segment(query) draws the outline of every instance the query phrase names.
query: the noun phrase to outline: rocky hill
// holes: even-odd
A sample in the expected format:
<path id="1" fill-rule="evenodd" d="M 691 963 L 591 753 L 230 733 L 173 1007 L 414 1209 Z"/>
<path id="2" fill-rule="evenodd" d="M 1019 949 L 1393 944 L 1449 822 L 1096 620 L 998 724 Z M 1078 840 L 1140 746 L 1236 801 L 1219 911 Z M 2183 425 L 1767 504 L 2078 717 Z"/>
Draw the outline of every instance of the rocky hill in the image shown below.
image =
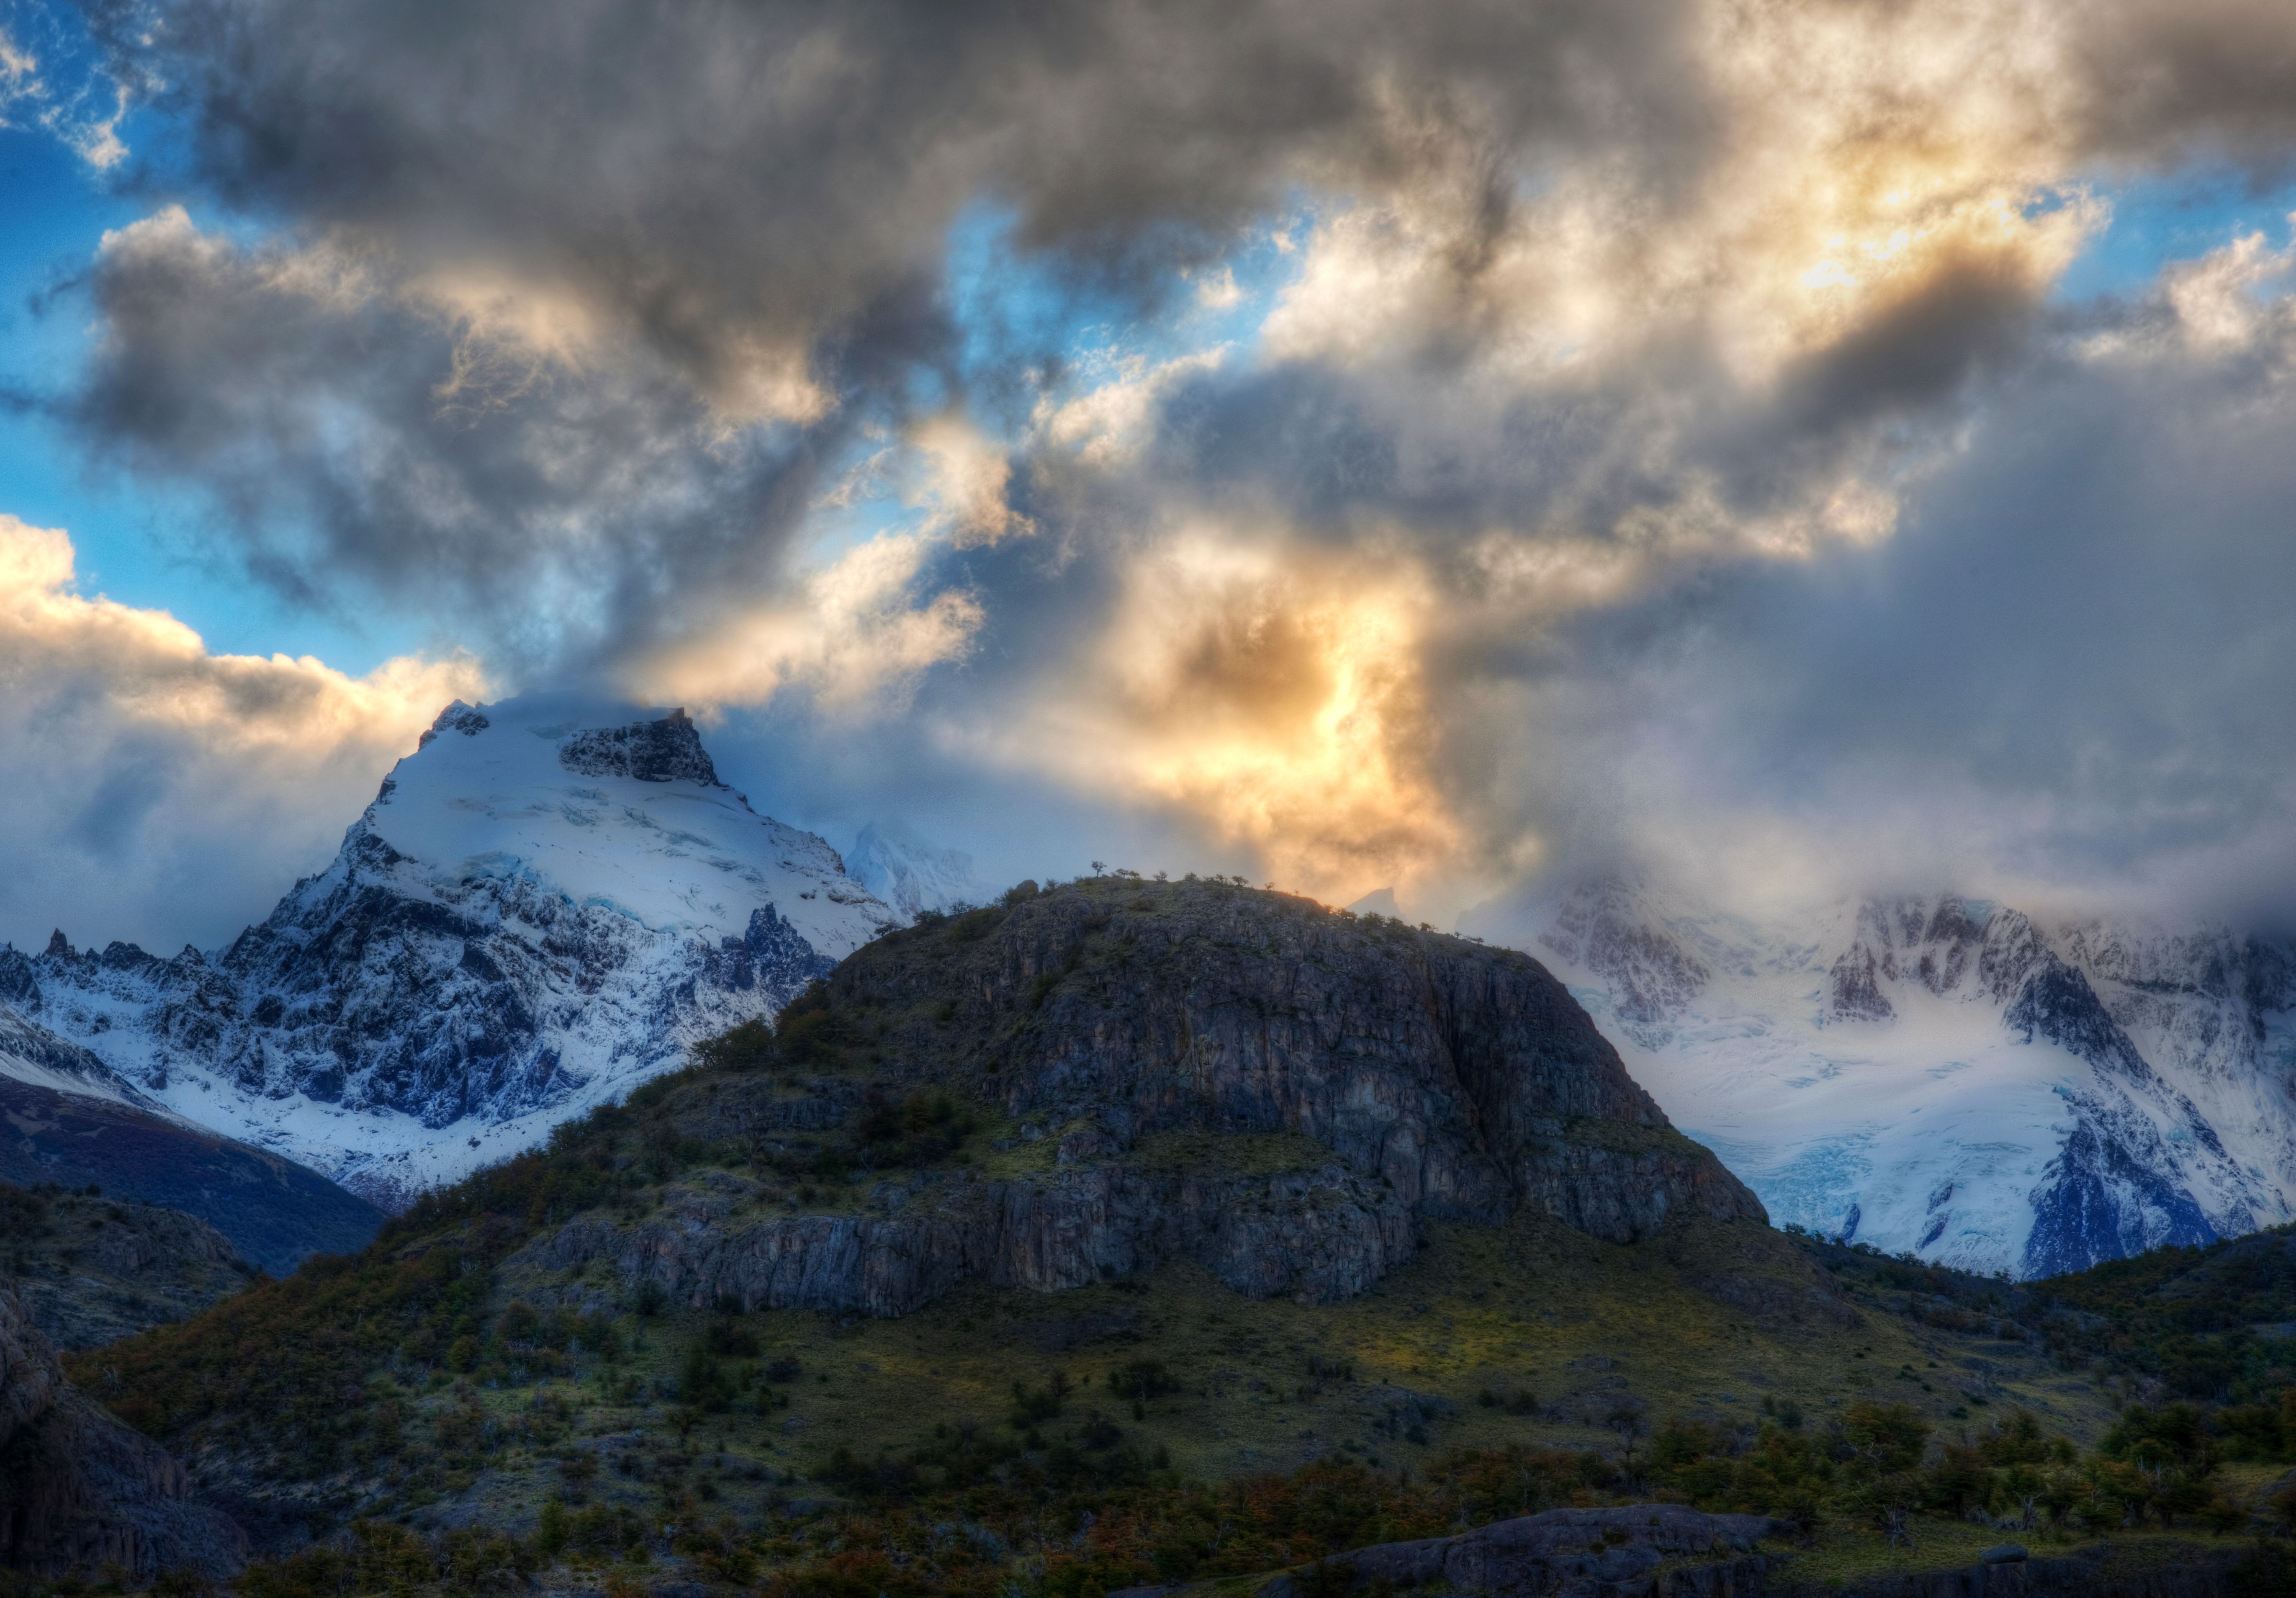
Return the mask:
<path id="1" fill-rule="evenodd" d="M 1292 1587 L 1332 1591 L 1339 1550 L 1440 1539 L 1512 1516 L 1669 1499 L 1821 1528 L 1821 1574 L 1972 1568 L 2011 1514 L 2053 1516 L 2056 1541 L 2128 1515 L 2129 1493 L 2210 1504 L 2198 1463 L 2162 1465 L 2118 1431 L 2136 1373 L 2102 1389 L 2061 1328 L 2110 1322 L 2041 1303 L 2026 1290 L 1782 1235 L 1710 1153 L 1679 1136 L 1557 982 L 1529 957 L 1225 883 L 1097 879 L 916 924 L 861 949 L 769 1024 L 747 1021 L 697 1048 L 693 1064 L 562 1128 L 550 1143 L 416 1201 L 360 1257 L 326 1261 L 71 1363 L 120 1414 L 196 1462 L 201 1481 L 278 1556 L 281 1591 L 368 1590 L 406 1569 L 480 1567 L 554 1588 L 597 1580 L 964 1598 L 1016 1590 L 1055 1597 L 1292 1571 Z M 1535 1526 L 1538 1559 L 1590 1578 L 1685 1571 L 1703 1522 L 1646 1537 L 1641 1520 L 1568 1514 Z M 1799 1570 L 1807 1551 L 1769 1537 L 1700 1562 L 1702 1581 Z M 1922 1514 L 1918 1554 L 1875 1534 L 1883 1515 Z M 1505 1545 L 1512 1534 L 1443 1543 L 1441 1562 Z"/>
<path id="2" fill-rule="evenodd" d="M 195 1217 L 164 1208 L 111 1199 L 83 1191 L 29 1190 L 0 1184 L 0 1265 L 34 1327 L 65 1351 L 94 1348 L 154 1325 L 177 1321 L 244 1287 L 254 1272 L 224 1235 Z"/>
<path id="3" fill-rule="evenodd" d="M 1562 987 L 1529 957 L 1221 881 L 1151 883 L 1104 879 L 1041 894 L 1026 884 L 1003 904 L 888 935 L 859 952 L 783 1015 L 782 1037 L 720 1045 L 716 1057 L 756 1074 L 674 1098 L 672 1124 L 693 1143 L 748 1149 L 775 1169 L 870 1169 L 867 1212 L 747 1221 L 690 1214 L 635 1235 L 597 1220 L 568 1225 L 541 1247 L 553 1268 L 578 1271 L 600 1258 L 642 1260 L 645 1276 L 687 1301 L 907 1313 L 970 1276 L 1042 1290 L 1078 1286 L 1187 1257 L 1243 1294 L 1329 1302 L 1361 1292 L 1410 1257 L 1431 1217 L 1496 1225 L 1525 1205 L 1597 1237 L 1628 1242 L 1685 1217 L 1762 1222 L 1761 1207 L 1710 1152 L 1677 1135 Z M 954 1161 L 931 1106 L 943 1102 L 1011 1128 L 987 1163 Z"/>

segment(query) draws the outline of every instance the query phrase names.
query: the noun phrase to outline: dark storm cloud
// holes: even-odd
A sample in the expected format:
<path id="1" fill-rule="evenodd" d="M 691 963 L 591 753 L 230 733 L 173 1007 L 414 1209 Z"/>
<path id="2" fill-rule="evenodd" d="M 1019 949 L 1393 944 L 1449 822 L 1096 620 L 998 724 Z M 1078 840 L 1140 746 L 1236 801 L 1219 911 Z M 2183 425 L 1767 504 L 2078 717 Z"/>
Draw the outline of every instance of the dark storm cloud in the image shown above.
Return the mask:
<path id="1" fill-rule="evenodd" d="M 324 8 L 198 0 L 91 8 L 118 73 L 191 132 L 181 189 L 207 228 L 164 214 L 109 243 L 84 283 L 104 336 L 89 372 L 55 406 L 101 455 L 207 488 L 250 569 L 305 602 L 454 606 L 513 670 L 607 671 L 782 625 L 789 545 L 844 462 L 982 384 L 1019 437 L 1005 495 L 1029 534 L 947 536 L 914 583 L 978 607 L 967 652 L 923 683 L 883 746 L 929 730 L 940 763 L 886 761 L 922 795 L 1013 757 L 1004 730 L 1114 667 L 1092 658 L 1175 529 L 1206 524 L 1280 548 L 1126 712 L 1168 716 L 1184 698 L 1287 716 L 1330 636 L 1412 613 L 1411 727 L 1391 729 L 1398 788 L 1365 815 L 1445 808 L 1488 863 L 1523 832 L 1615 852 L 1729 807 L 1784 814 L 1825 791 L 1849 818 L 1873 793 L 1938 790 L 1939 829 L 2096 871 L 2256 836 L 2295 758 L 2256 708 L 2279 692 L 2269 620 L 2250 597 L 2284 575 L 2254 546 L 2275 490 L 2273 348 L 2201 349 L 2158 298 L 2112 329 L 2053 323 L 2047 297 L 2081 242 L 2080 178 L 2226 154 L 2267 171 L 2296 140 L 2296 14 L 2279 5 L 2120 4 L 2054 15 L 1830 4 L 724 4 L 360 0 Z M 1139 438 L 1098 453 L 1029 414 L 1031 378 L 1075 353 L 962 317 L 944 279 L 950 228 L 973 206 L 1001 208 L 1054 280 L 1154 313 L 1281 207 L 1308 217 L 1293 245 L 1326 266 L 1270 318 L 1265 353 L 1176 377 L 1143 401 Z M 1301 572 L 1315 559 L 1351 574 L 1407 570 L 1387 614 L 1360 617 Z M 2082 353 L 2098 334 L 2167 342 L 2115 365 Z M 768 661 L 778 738 L 795 740 L 790 672 Z M 1990 797 L 2025 807 L 2031 834 L 1978 821 Z M 1267 686 L 1275 637 L 1298 644 L 1282 692 Z M 1997 575 L 1980 593 L 1956 582 L 1956 559 Z M 2096 658 L 2061 684 L 2052 648 Z M 1204 848 L 1235 846 L 1206 799 Z M 1323 605 L 1319 632 L 1267 607 Z M 2082 635 L 2070 595 L 2112 624 Z"/>
<path id="2" fill-rule="evenodd" d="M 859 424 L 898 425 L 919 370 L 954 383 L 948 328 L 931 297 L 949 225 L 971 203 L 1011 207 L 1023 246 L 1056 252 L 1071 271 L 1138 287 L 1160 281 L 1144 265 L 1201 255 L 1290 184 L 1397 185 L 1464 154 L 1593 144 L 1646 145 L 1655 164 L 1687 160 L 1701 109 L 1664 0 L 1561 6 L 1454 5 L 1400 20 L 1382 5 L 711 4 L 665 9 L 611 0 L 472 7 L 387 0 L 327 8 L 208 1 L 94 9 L 119 72 L 193 130 L 192 186 L 280 233 L 268 245 L 108 250 L 88 284 L 108 338 L 67 414 L 93 446 L 217 489 L 227 528 L 256 542 L 256 570 L 308 598 L 365 582 L 514 619 L 529 589 L 594 571 L 606 591 L 575 646 L 643 644 L 652 606 L 709 584 L 756 582 L 817 483 L 812 469 Z M 563 348 L 537 352 L 532 327 L 490 324 L 484 302 L 493 291 L 543 300 Z M 293 269 L 313 252 L 343 280 L 318 292 Z"/>
<path id="3" fill-rule="evenodd" d="M 2100 154 L 2153 166 L 2164 158 L 2228 155 L 2267 169 L 2286 169 L 2296 132 L 2296 31 L 2287 7 L 2272 0 L 2116 0 L 2078 17 L 2073 70 L 2087 89 L 2081 102 L 2084 140 Z"/>
<path id="4" fill-rule="evenodd" d="M 2296 698 L 2296 373 L 2285 312 L 2266 316 L 2256 346 L 2234 355 L 2188 345 L 2166 307 L 2155 303 L 2069 327 L 1988 390 L 1985 424 L 1923 495 L 1918 512 L 1886 546 L 1801 565 L 1749 567 L 1572 626 L 1564 645 L 1570 664 L 1517 701 L 1527 742 L 1550 734 L 1592 751 L 1599 784 L 1544 783 L 1542 821 L 1596 853 L 1665 837 L 1731 849 L 1730 832 L 1754 817 L 1791 818 L 1849 889 L 2038 881 L 2135 897 L 2156 909 L 2285 919 L 2296 864 L 2296 722 L 2286 712 Z M 1730 868 L 1759 876 L 1762 863 L 1742 856 Z"/>
<path id="5" fill-rule="evenodd" d="M 80 389 L 58 408 L 95 449 L 145 472 L 200 481 L 217 496 L 220 523 L 242 541 L 255 573 L 303 602 L 333 606 L 363 583 L 406 599 L 456 598 L 520 633 L 496 638 L 509 654 L 562 659 L 637 631 L 670 594 L 718 583 L 761 581 L 776 550 L 772 535 L 798 518 L 818 486 L 821 461 L 862 417 L 842 411 L 811 425 L 722 433 L 685 375 L 655 359 L 625 358 L 595 371 L 571 372 L 515 349 L 460 352 L 456 330 L 416 306 L 368 291 L 357 258 L 319 259 L 202 238 L 172 212 L 112 239 L 87 287 L 108 335 Z M 858 345 L 917 302 L 886 299 L 877 324 L 849 330 Z"/>

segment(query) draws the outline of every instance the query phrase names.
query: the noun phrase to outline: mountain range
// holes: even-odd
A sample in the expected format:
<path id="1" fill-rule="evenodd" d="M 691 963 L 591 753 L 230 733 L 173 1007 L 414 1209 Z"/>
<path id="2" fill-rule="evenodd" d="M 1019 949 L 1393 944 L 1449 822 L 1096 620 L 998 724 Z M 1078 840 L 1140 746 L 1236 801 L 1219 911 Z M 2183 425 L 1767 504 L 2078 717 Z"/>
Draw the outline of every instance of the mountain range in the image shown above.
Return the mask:
<path id="1" fill-rule="evenodd" d="M 1440 1578 L 1466 1594 L 1816 1592 L 1985 1591 L 2005 1529 L 2059 1544 L 2021 1591 L 2231 1593 L 2267 1487 L 2212 1478 L 2217 1435 L 2247 1461 L 2292 1460 L 2296 1257 L 2284 1233 L 2021 1286 L 1879 1252 L 1976 1258 L 2003 1275 L 2263 1225 L 2281 1203 L 2269 1094 L 2287 969 L 2268 942 L 2155 939 L 1955 897 L 1886 900 L 1758 925 L 1612 881 L 1576 889 L 1488 940 L 1406 925 L 1389 896 L 1343 912 L 1227 878 L 1021 882 L 974 907 L 962 857 L 873 828 L 856 853 L 901 903 L 876 897 L 823 840 L 759 816 L 718 777 L 692 721 L 676 712 L 529 700 L 449 709 L 349 831 L 337 859 L 226 947 L 174 957 L 69 943 L 1 961 L 0 1076 L 17 1154 L 47 1171 L 168 1127 L 359 1204 L 289 1151 L 398 1209 L 373 1241 L 233 1291 L 232 1228 L 116 1203 L 107 1192 L 0 1192 L 25 1238 L 0 1289 L 0 1441 L 13 1502 L 0 1563 L 36 1572 L 261 1565 L 242 1593 L 587 1591 L 718 1592 L 1087 1594 L 1148 1586 L 1210 1598 L 1234 1578 L 1275 1594 Z M 2144 1519 L 2199 1516 L 2219 1535 L 2076 1550 L 2070 1537 Z"/>
<path id="2" fill-rule="evenodd" d="M 254 1225 L 267 1199 L 225 1214 L 217 1192 L 277 1196 L 255 1176 L 262 1160 L 297 1162 L 385 1210 L 545 1140 L 554 1127 L 681 1062 L 695 1041 L 779 1008 L 887 930 L 992 898 L 964 855 L 882 822 L 865 825 L 845 857 L 821 838 L 762 816 L 718 777 L 695 724 L 681 712 L 545 694 L 445 710 L 347 832 L 336 858 L 226 946 L 163 958 L 126 943 L 79 948 L 60 931 L 37 953 L 0 948 L 0 1094 L 17 1106 L 15 1143 L 0 1146 L 0 1179 L 109 1183 L 204 1216 L 270 1268 L 362 1235 L 357 1208 L 290 1208 L 334 1217 L 324 1234 Z M 1659 1103 L 1749 1184 L 1778 1222 L 1986 1274 L 2046 1276 L 2157 1246 L 2241 1234 L 2296 1216 L 2296 949 L 2226 929 L 2042 916 L 1965 895 L 1892 896 L 1759 916 L 1701 904 L 1637 881 L 1607 879 L 1469 918 L 1466 929 L 1531 953 L 1565 979 Z M 236 1178 L 135 1189 L 176 1160 L 206 1169 L 235 1160 Z M 108 1163 L 86 1164 L 96 1122 L 111 1127 Z M 1367 918 L 1396 914 L 1392 894 L 1353 906 Z M 206 1152 L 160 1153 L 188 1134 Z"/>
<path id="3" fill-rule="evenodd" d="M 2226 928 L 2042 915 L 1951 893 L 1869 898 L 1757 919 L 1623 881 L 1579 885 L 1478 929 L 1533 949 L 1566 980 L 1661 1103 L 1754 1188 L 1778 1222 L 1979 1273 L 2043 1277 L 2170 1243 L 2202 1243 L 2289 1220 L 2296 1184 L 2296 948 Z"/>

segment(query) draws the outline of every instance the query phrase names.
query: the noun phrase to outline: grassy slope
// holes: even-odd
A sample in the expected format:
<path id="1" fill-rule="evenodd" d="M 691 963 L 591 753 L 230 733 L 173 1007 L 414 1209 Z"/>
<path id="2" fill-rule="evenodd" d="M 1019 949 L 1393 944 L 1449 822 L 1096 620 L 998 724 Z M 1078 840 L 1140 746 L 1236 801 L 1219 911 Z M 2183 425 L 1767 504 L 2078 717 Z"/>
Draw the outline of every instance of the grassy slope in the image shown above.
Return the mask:
<path id="1" fill-rule="evenodd" d="M 969 1284 L 919 1314 L 893 1322 L 790 1311 L 734 1318 L 675 1308 L 612 1317 L 618 1355 L 493 1352 L 468 1376 L 409 1354 L 445 1352 L 457 1325 L 492 1326 L 512 1301 L 623 1291 L 601 1264 L 576 1282 L 504 1262 L 550 1211 L 627 1217 L 742 1173 L 705 1162 L 575 1211 L 540 1197 L 579 1161 L 564 1150 L 492 1191 L 470 1190 L 362 1257 L 258 1289 L 198 1322 L 108 1350 L 104 1373 L 81 1367 L 124 1411 L 194 1454 L 210 1485 L 270 1503 L 273 1525 L 387 1514 L 422 1526 L 490 1525 L 526 1534 L 553 1496 L 658 1517 L 667 1496 L 748 1527 L 841 1489 L 819 1482 L 840 1448 L 866 1462 L 971 1422 L 1007 1438 L 1013 1381 L 1041 1390 L 1057 1371 L 1076 1387 L 1059 1418 L 1037 1425 L 1048 1448 L 1076 1438 L 1095 1411 L 1120 1428 L 1125 1445 L 1195 1479 L 1288 1470 L 1326 1453 L 1423 1474 L 1457 1450 L 1522 1445 L 1622 1454 L 1670 1416 L 1754 1425 L 1765 1404 L 1796 1405 L 1814 1426 L 1860 1398 L 1913 1403 L 1945 1429 L 2021 1404 L 2085 1443 L 2111 1421 L 2101 1390 L 2057 1369 L 2036 1347 L 1927 1328 L 1869 1302 L 1851 1326 L 1807 1294 L 1816 1273 L 1800 1246 L 1761 1228 L 1703 1225 L 1643 1246 L 1614 1246 L 1529 1216 L 1500 1229 L 1437 1225 L 1422 1255 L 1359 1300 L 1324 1307 L 1242 1299 L 1183 1261 L 1143 1278 L 1048 1295 Z M 715 1328 L 753 1335 L 758 1354 L 719 1362 L 734 1391 L 719 1414 L 680 1402 L 681 1377 Z M 1964 1552 L 1958 1527 L 1905 1554 L 1854 1528 L 1828 1534 L 1828 1563 L 1920 1569 Z M 712 1080 L 706 1071 L 665 1086 L 605 1143 L 631 1148 Z M 1135 1415 L 1109 1379 L 1144 1359 L 1162 1364 L 1175 1385 Z M 1257 1138 L 1191 1157 L 1256 1163 L 1283 1155 Z M 798 1361 L 796 1382 L 761 1379 L 779 1358 Z M 1758 1309 L 1741 1309 L 1710 1291 L 1726 1280 Z M 598 1462 L 586 1480 L 564 1469 L 568 1458 Z"/>
<path id="2" fill-rule="evenodd" d="M 200 1224 L 176 1212 L 77 1192 L 21 1189 L 0 1184 L 0 1267 L 41 1331 L 62 1348 L 94 1348 L 152 1326 L 178 1321 L 239 1291 L 252 1273 L 243 1263 L 207 1258 L 203 1251 L 181 1246 L 182 1236 Z"/>
<path id="3" fill-rule="evenodd" d="M 1184 1262 L 1141 1278 L 1048 1295 L 971 1285 L 898 1322 L 783 1311 L 734 1318 L 664 1306 L 653 1315 L 603 1261 L 572 1281 L 513 1262 L 524 1242 L 578 1216 L 633 1223 L 696 1193 L 736 1194 L 737 1216 L 855 1210 L 878 1182 L 959 1162 L 1006 1176 L 1049 1165 L 1054 1138 L 1029 1139 L 986 1103 L 956 1102 L 953 1123 L 862 1146 L 847 1132 L 776 1146 L 702 1138 L 722 1094 L 801 1097 L 876 1077 L 883 1018 L 800 1010 L 774 1041 L 757 1031 L 560 1135 L 551 1151 L 510 1162 L 394 1222 L 373 1249 L 254 1289 L 188 1323 L 119 1344 L 74 1373 L 127 1418 L 172 1443 L 263 1529 L 320 1529 L 364 1513 L 431 1527 L 484 1524 L 525 1533 L 554 1496 L 617 1518 L 588 1540 L 608 1552 L 643 1520 L 729 1517 L 742 1529 L 786 1525 L 794 1509 L 856 1492 L 846 1460 L 898 1459 L 973 1427 L 1020 1456 L 1022 1473 L 1083 1457 L 1083 1489 L 1119 1455 L 1168 1481 L 1284 1471 L 1324 1455 L 1433 1480 L 1457 1450 L 1517 1446 L 1646 1454 L 1648 1429 L 1674 1417 L 1751 1430 L 1767 1414 L 1799 1413 L 1816 1430 L 1859 1400 L 1910 1404 L 1948 1438 L 2021 1405 L 2083 1446 L 2111 1425 L 2114 1398 L 2062 1336 L 2065 1306 L 2028 1291 L 1916 1271 L 1747 1225 L 1700 1225 L 1636 1247 L 1603 1243 L 1535 1217 L 1496 1229 L 1439 1224 L 1418 1258 L 1359 1300 L 1324 1307 L 1240 1299 Z M 1836 1517 L 1803 1567 L 1827 1573 L 1954 1563 L 1997 1535 L 1975 1527 L 1931 1526 L 1910 1554 Z M 1144 1160 L 1282 1169 L 1316 1153 L 1295 1137 L 1168 1135 L 1144 1143 Z M 1015 1381 L 1040 1391 L 1057 1372 L 1074 1389 L 1032 1440 L 1008 1422 Z M 1145 1360 L 1170 1379 L 1136 1414 L 1109 1380 Z M 503 1313 L 517 1301 L 596 1311 L 517 1332 Z M 1086 1448 L 1095 1413 L 1124 1434 L 1114 1448 Z M 683 1392 L 701 1348 L 715 1395 Z M 907 936 L 923 941 L 978 936 L 961 922 Z M 1486 1515 L 1523 1507 L 1487 1495 L 1456 1512 Z M 796 1361 L 796 1381 L 766 1380 L 782 1359 Z"/>

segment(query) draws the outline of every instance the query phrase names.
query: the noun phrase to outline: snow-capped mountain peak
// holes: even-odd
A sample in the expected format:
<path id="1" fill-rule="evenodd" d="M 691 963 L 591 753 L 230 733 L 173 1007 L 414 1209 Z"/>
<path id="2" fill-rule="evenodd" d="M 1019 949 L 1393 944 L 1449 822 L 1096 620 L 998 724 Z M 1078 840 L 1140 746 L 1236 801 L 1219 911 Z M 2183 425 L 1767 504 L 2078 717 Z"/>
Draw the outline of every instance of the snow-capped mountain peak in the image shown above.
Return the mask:
<path id="1" fill-rule="evenodd" d="M 177 1113 L 297 1158 L 386 1204 L 533 1143 L 558 1121 L 676 1063 L 693 1039 L 780 1004 L 899 918 L 849 877 L 826 841 L 760 815 L 719 778 L 685 715 L 554 695 L 480 706 L 452 704 L 391 772 L 327 869 L 294 885 L 270 916 L 220 951 L 161 961 L 127 945 L 79 956 L 60 939 L 24 963 L 41 1021 L 84 1044 Z"/>
<path id="2" fill-rule="evenodd" d="M 2292 964 L 2281 946 L 2224 932 L 2095 922 L 2049 927 L 2018 909 L 1956 894 L 1868 898 L 1760 920 L 1658 897 L 1641 883 L 1583 884 L 1490 930 L 1549 959 L 1627 1055 L 1630 1069 L 1689 1133 L 1715 1147 L 1779 1219 L 1970 1268 L 2038 1276 L 2169 1242 L 2204 1242 L 2296 1215 L 2296 1102 L 2291 1094 Z"/>
<path id="3" fill-rule="evenodd" d="M 890 824 L 872 822 L 863 826 L 845 865 L 849 874 L 909 922 L 926 911 L 945 911 L 961 905 L 979 905 L 992 896 L 974 876 L 971 856 L 955 849 L 937 848 Z"/>

